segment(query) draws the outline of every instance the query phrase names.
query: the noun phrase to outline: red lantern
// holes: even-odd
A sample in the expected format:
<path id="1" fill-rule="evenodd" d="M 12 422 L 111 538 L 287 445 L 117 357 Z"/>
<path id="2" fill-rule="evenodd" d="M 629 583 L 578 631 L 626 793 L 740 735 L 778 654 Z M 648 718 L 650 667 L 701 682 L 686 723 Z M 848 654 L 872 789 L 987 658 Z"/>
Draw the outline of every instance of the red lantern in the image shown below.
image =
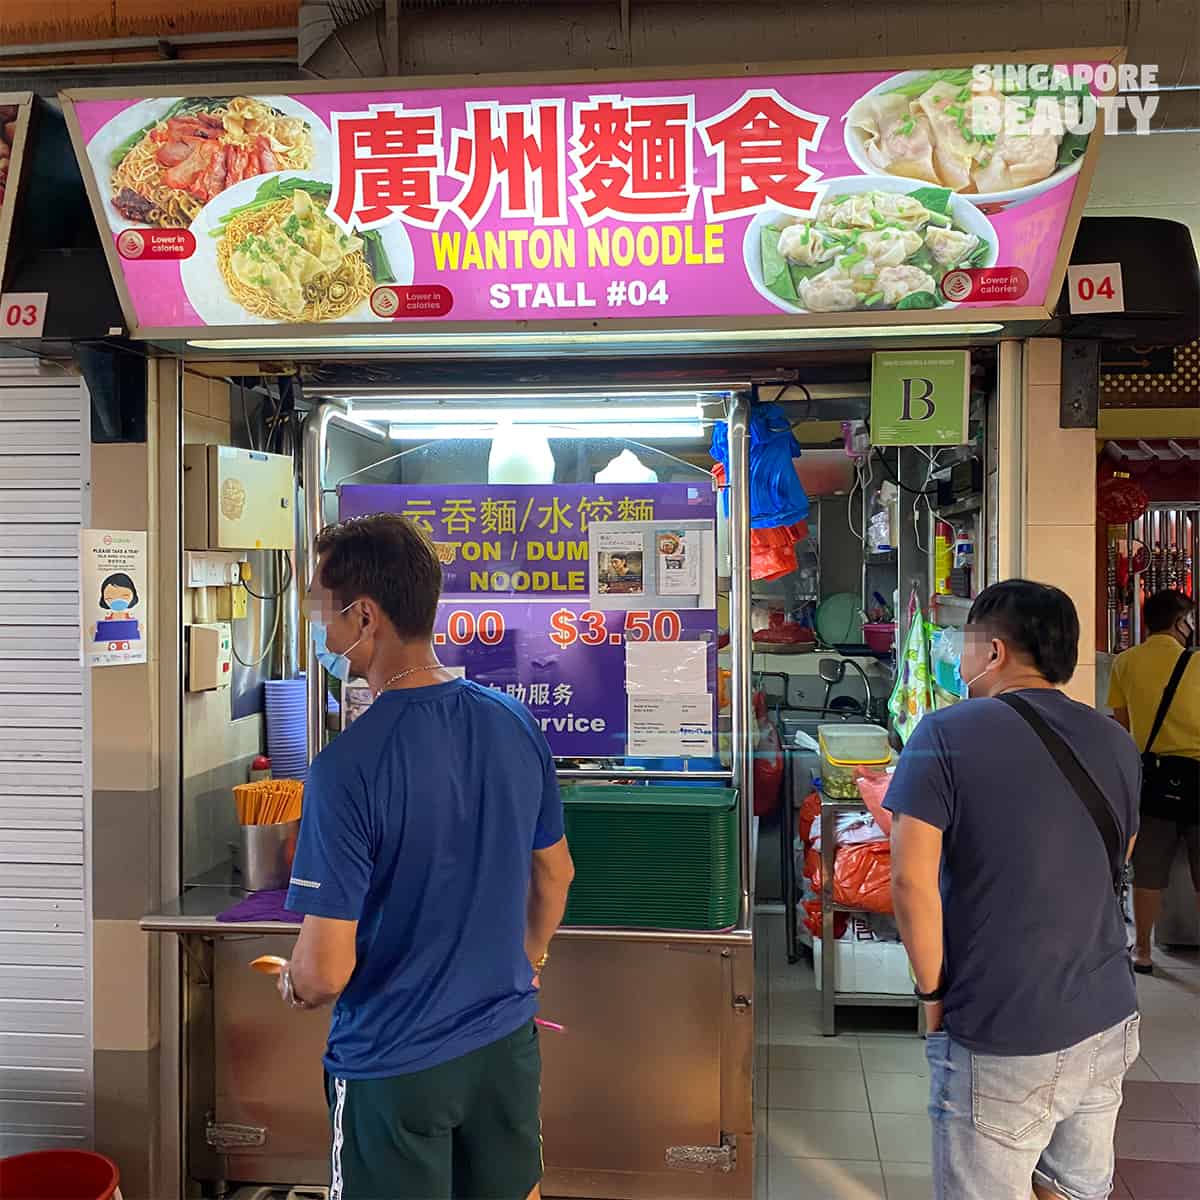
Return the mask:
<path id="1" fill-rule="evenodd" d="M 1148 508 L 1149 500 L 1144 490 L 1132 479 L 1127 476 L 1114 476 L 1099 485 L 1097 496 L 1097 510 L 1100 517 L 1106 524 L 1128 524 L 1143 515 Z"/>

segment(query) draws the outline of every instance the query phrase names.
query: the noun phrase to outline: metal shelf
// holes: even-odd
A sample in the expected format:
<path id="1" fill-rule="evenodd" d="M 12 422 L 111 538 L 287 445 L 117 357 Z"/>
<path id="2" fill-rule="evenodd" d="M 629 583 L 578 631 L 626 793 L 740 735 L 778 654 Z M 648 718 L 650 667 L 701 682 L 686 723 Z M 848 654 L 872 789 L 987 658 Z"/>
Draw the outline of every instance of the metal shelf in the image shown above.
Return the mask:
<path id="1" fill-rule="evenodd" d="M 919 1003 L 915 996 L 909 997 L 888 993 L 881 993 L 835 992 L 835 1003 L 864 1007 L 892 1007 L 917 1008 Z"/>
<path id="2" fill-rule="evenodd" d="M 864 915 L 867 910 L 836 904 L 833 899 L 834 860 L 836 852 L 836 816 L 844 812 L 869 812 L 862 800 L 822 799 L 821 808 L 822 870 L 821 891 L 823 948 L 835 946 L 834 919 L 837 913 Z M 822 1007 L 822 1031 L 825 1036 L 836 1036 L 836 1008 L 837 1004 L 909 1008 L 916 1007 L 915 996 L 873 993 L 843 992 L 838 990 L 836 975 L 837 953 L 823 951 L 821 979 Z"/>
<path id="3" fill-rule="evenodd" d="M 948 518 L 982 511 L 983 505 L 983 498 L 979 496 L 957 502 L 953 504 L 936 508 L 936 513 L 938 517 Z"/>

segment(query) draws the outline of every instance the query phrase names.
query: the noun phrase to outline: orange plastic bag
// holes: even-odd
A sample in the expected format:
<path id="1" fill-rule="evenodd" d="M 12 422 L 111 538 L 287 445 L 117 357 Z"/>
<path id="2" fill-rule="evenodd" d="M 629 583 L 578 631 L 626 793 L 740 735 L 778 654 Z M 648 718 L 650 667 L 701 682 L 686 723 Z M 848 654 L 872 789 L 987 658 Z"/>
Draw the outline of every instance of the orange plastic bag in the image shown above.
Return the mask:
<path id="1" fill-rule="evenodd" d="M 835 859 L 834 896 L 836 902 L 873 912 L 887 914 L 893 912 L 890 882 L 890 845 L 885 842 L 872 842 L 840 848 Z"/>
<path id="2" fill-rule="evenodd" d="M 861 797 L 882 831 L 890 837 L 892 825 L 892 813 L 884 807 L 883 802 L 892 778 L 886 771 L 880 771 L 864 768 L 856 773 L 855 780 Z"/>
<path id="3" fill-rule="evenodd" d="M 751 530 L 751 579 L 768 581 L 782 577 L 796 570 L 797 564 L 794 547 L 796 543 L 805 539 L 809 533 L 808 522 L 803 520 L 792 525 L 767 528 L 755 528 Z"/>
<path id="4" fill-rule="evenodd" d="M 834 865 L 833 895 L 835 903 L 882 914 L 892 914 L 892 902 L 890 884 L 890 845 L 886 842 L 871 842 L 842 847 L 837 850 Z M 805 855 L 805 872 L 815 892 L 820 893 L 822 874 L 820 853 L 810 849 Z"/>

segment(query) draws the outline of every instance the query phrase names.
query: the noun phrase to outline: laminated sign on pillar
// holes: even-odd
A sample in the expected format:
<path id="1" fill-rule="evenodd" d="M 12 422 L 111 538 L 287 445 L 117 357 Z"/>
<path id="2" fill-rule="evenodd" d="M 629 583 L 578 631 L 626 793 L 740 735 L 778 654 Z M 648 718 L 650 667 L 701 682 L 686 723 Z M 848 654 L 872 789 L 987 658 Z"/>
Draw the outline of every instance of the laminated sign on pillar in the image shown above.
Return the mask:
<path id="1" fill-rule="evenodd" d="M 969 440 L 970 356 L 968 351 L 930 351 L 878 352 L 872 355 L 871 390 L 871 440 L 876 446 L 942 446 L 966 444 Z"/>

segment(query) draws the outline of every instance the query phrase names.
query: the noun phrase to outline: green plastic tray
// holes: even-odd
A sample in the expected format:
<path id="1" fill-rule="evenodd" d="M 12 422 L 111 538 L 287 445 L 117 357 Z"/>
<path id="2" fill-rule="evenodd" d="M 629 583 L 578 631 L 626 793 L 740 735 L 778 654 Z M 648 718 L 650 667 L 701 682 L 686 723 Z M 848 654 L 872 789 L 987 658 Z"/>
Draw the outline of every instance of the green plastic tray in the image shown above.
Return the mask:
<path id="1" fill-rule="evenodd" d="M 698 931 L 727 929 L 736 923 L 740 896 L 737 792 L 728 788 L 583 783 L 563 786 L 566 831 L 576 870 L 564 923 L 575 926 Z"/>

